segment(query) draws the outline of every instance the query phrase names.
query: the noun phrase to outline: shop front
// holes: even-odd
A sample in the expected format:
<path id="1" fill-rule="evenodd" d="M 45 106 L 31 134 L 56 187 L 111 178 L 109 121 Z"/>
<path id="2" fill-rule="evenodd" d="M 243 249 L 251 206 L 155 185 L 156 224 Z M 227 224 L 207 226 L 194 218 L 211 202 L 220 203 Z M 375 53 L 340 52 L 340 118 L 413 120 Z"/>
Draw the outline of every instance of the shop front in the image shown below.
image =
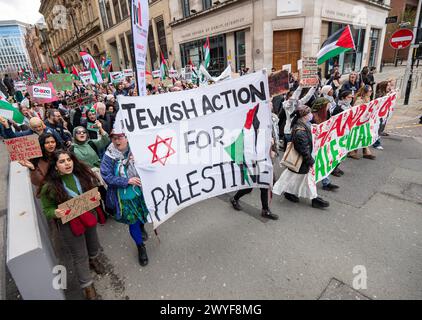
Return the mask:
<path id="1" fill-rule="evenodd" d="M 193 18 L 185 21 L 181 21 L 171 24 L 175 46 L 175 56 L 180 57 L 180 61 L 176 61 L 176 67 L 179 68 L 186 66 L 191 61 L 197 68 L 204 60 L 204 45 L 208 36 L 210 43 L 210 65 L 208 69 L 209 73 L 213 76 L 217 76 L 221 74 L 230 62 L 233 72 L 240 72 L 241 68 L 251 67 L 252 63 L 252 46 L 251 31 L 253 18 L 252 17 L 252 5 L 248 2 L 211 12 L 201 17 Z"/>

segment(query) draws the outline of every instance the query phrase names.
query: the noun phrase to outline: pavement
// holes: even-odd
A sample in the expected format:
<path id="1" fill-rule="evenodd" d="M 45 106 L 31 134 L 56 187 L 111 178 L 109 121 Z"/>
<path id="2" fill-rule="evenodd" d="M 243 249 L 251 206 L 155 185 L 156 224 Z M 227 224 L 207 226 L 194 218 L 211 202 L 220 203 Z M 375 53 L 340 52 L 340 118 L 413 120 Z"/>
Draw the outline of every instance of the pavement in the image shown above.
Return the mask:
<path id="1" fill-rule="evenodd" d="M 153 233 L 151 225 L 146 226 L 151 238 L 146 242 L 150 265 L 141 268 L 137 260 L 137 249 L 130 237 L 127 226 L 108 220 L 105 226 L 98 226 L 99 237 L 104 250 L 103 258 L 109 272 L 104 276 L 96 276 L 95 285 L 103 299 L 202 299 L 344 299 L 422 299 L 422 135 L 409 135 L 406 128 L 396 128 L 407 124 L 406 115 L 399 112 L 392 117 L 391 136 L 382 138 L 384 151 L 374 150 L 376 161 L 347 159 L 341 166 L 345 176 L 331 179 L 341 187 L 337 192 L 318 191 L 321 196 L 332 204 L 327 210 L 312 209 L 309 199 L 297 204 L 291 203 L 279 196 L 272 198 L 271 209 L 281 218 L 277 221 L 267 221 L 260 217 L 260 197 L 258 189 L 241 199 L 242 211 L 233 210 L 228 200 L 230 195 L 225 195 L 195 204 L 178 213 L 158 229 L 158 236 Z M 417 114 L 419 90 L 412 95 L 411 104 L 403 110 Z M 366 275 L 366 286 L 356 287 L 357 276 Z M 282 172 L 277 164 L 275 168 L 277 178 Z M 2 207 L 3 190 L 0 194 L 0 211 Z M 0 156 L 4 159 L 4 150 L 0 150 Z"/>

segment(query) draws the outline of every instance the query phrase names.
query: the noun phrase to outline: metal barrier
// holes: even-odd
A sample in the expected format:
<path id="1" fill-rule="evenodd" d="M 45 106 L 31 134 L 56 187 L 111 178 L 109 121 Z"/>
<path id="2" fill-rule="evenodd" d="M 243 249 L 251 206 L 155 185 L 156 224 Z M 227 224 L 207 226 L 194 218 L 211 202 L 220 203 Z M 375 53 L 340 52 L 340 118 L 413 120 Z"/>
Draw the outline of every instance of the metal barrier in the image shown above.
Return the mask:
<path id="1" fill-rule="evenodd" d="M 7 265 L 23 299 L 28 300 L 36 299 L 65 300 L 64 291 L 53 289 L 53 282 L 55 275 L 52 270 L 57 264 L 57 260 L 50 239 L 47 224 L 45 219 L 34 199 L 32 185 L 29 178 L 28 169 L 21 166 L 16 162 L 11 162 L 9 172 L 8 209 L 7 236 Z"/>

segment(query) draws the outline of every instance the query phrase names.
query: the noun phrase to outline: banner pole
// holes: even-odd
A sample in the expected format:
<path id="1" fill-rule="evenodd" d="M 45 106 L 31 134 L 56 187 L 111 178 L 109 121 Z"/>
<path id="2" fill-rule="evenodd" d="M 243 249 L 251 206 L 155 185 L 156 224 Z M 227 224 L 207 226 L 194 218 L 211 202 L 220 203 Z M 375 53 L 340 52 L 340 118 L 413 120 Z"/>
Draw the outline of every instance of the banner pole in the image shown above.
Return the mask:
<path id="1" fill-rule="evenodd" d="M 132 66 L 134 73 L 135 77 L 135 83 L 137 91 L 137 92 L 138 97 L 140 95 L 138 79 L 138 75 L 137 68 L 135 52 L 134 32 L 133 28 L 134 18 L 134 14 L 133 10 L 134 6 L 133 0 L 131 0 L 130 14 L 131 18 L 131 36 L 132 48 L 131 52 Z"/>

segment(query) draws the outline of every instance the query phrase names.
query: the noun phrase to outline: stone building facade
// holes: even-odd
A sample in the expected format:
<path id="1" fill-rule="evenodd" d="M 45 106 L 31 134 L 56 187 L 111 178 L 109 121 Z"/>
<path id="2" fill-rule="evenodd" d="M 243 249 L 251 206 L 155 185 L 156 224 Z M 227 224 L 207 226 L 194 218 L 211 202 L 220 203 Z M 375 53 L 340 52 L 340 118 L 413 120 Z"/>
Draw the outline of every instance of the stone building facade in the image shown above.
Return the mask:
<path id="1" fill-rule="evenodd" d="M 112 58 L 114 70 L 120 70 L 133 67 L 132 58 L 132 52 L 133 48 L 130 15 L 130 10 L 131 0 L 99 0 L 97 3 L 101 18 L 102 35 L 106 46 L 106 51 Z M 172 64 L 174 60 L 173 49 L 173 40 L 170 26 L 169 28 L 170 16 L 169 3 L 172 0 L 149 0 L 149 17 L 150 21 L 148 47 L 147 64 L 147 70 L 150 71 L 158 68 L 160 64 L 160 51 L 162 51 L 166 59 Z"/>
<path id="2" fill-rule="evenodd" d="M 98 9 L 97 0 L 41 0 L 41 5 L 39 11 L 44 17 L 47 27 L 46 40 L 56 63 L 58 55 L 62 58 L 69 69 L 71 65 L 82 67 L 82 62 L 79 54 L 79 50 L 87 51 L 93 56 L 98 64 L 105 53 L 105 45 L 102 35 L 100 14 Z"/>
<path id="3" fill-rule="evenodd" d="M 27 33 L 25 39 L 26 45 L 33 69 L 34 72 L 41 73 L 42 71 L 47 69 L 48 65 L 48 61 L 46 55 L 42 52 L 44 51 L 41 42 L 40 30 L 46 29 L 44 24 L 35 24 L 37 25 L 32 25 L 27 29 Z"/>

